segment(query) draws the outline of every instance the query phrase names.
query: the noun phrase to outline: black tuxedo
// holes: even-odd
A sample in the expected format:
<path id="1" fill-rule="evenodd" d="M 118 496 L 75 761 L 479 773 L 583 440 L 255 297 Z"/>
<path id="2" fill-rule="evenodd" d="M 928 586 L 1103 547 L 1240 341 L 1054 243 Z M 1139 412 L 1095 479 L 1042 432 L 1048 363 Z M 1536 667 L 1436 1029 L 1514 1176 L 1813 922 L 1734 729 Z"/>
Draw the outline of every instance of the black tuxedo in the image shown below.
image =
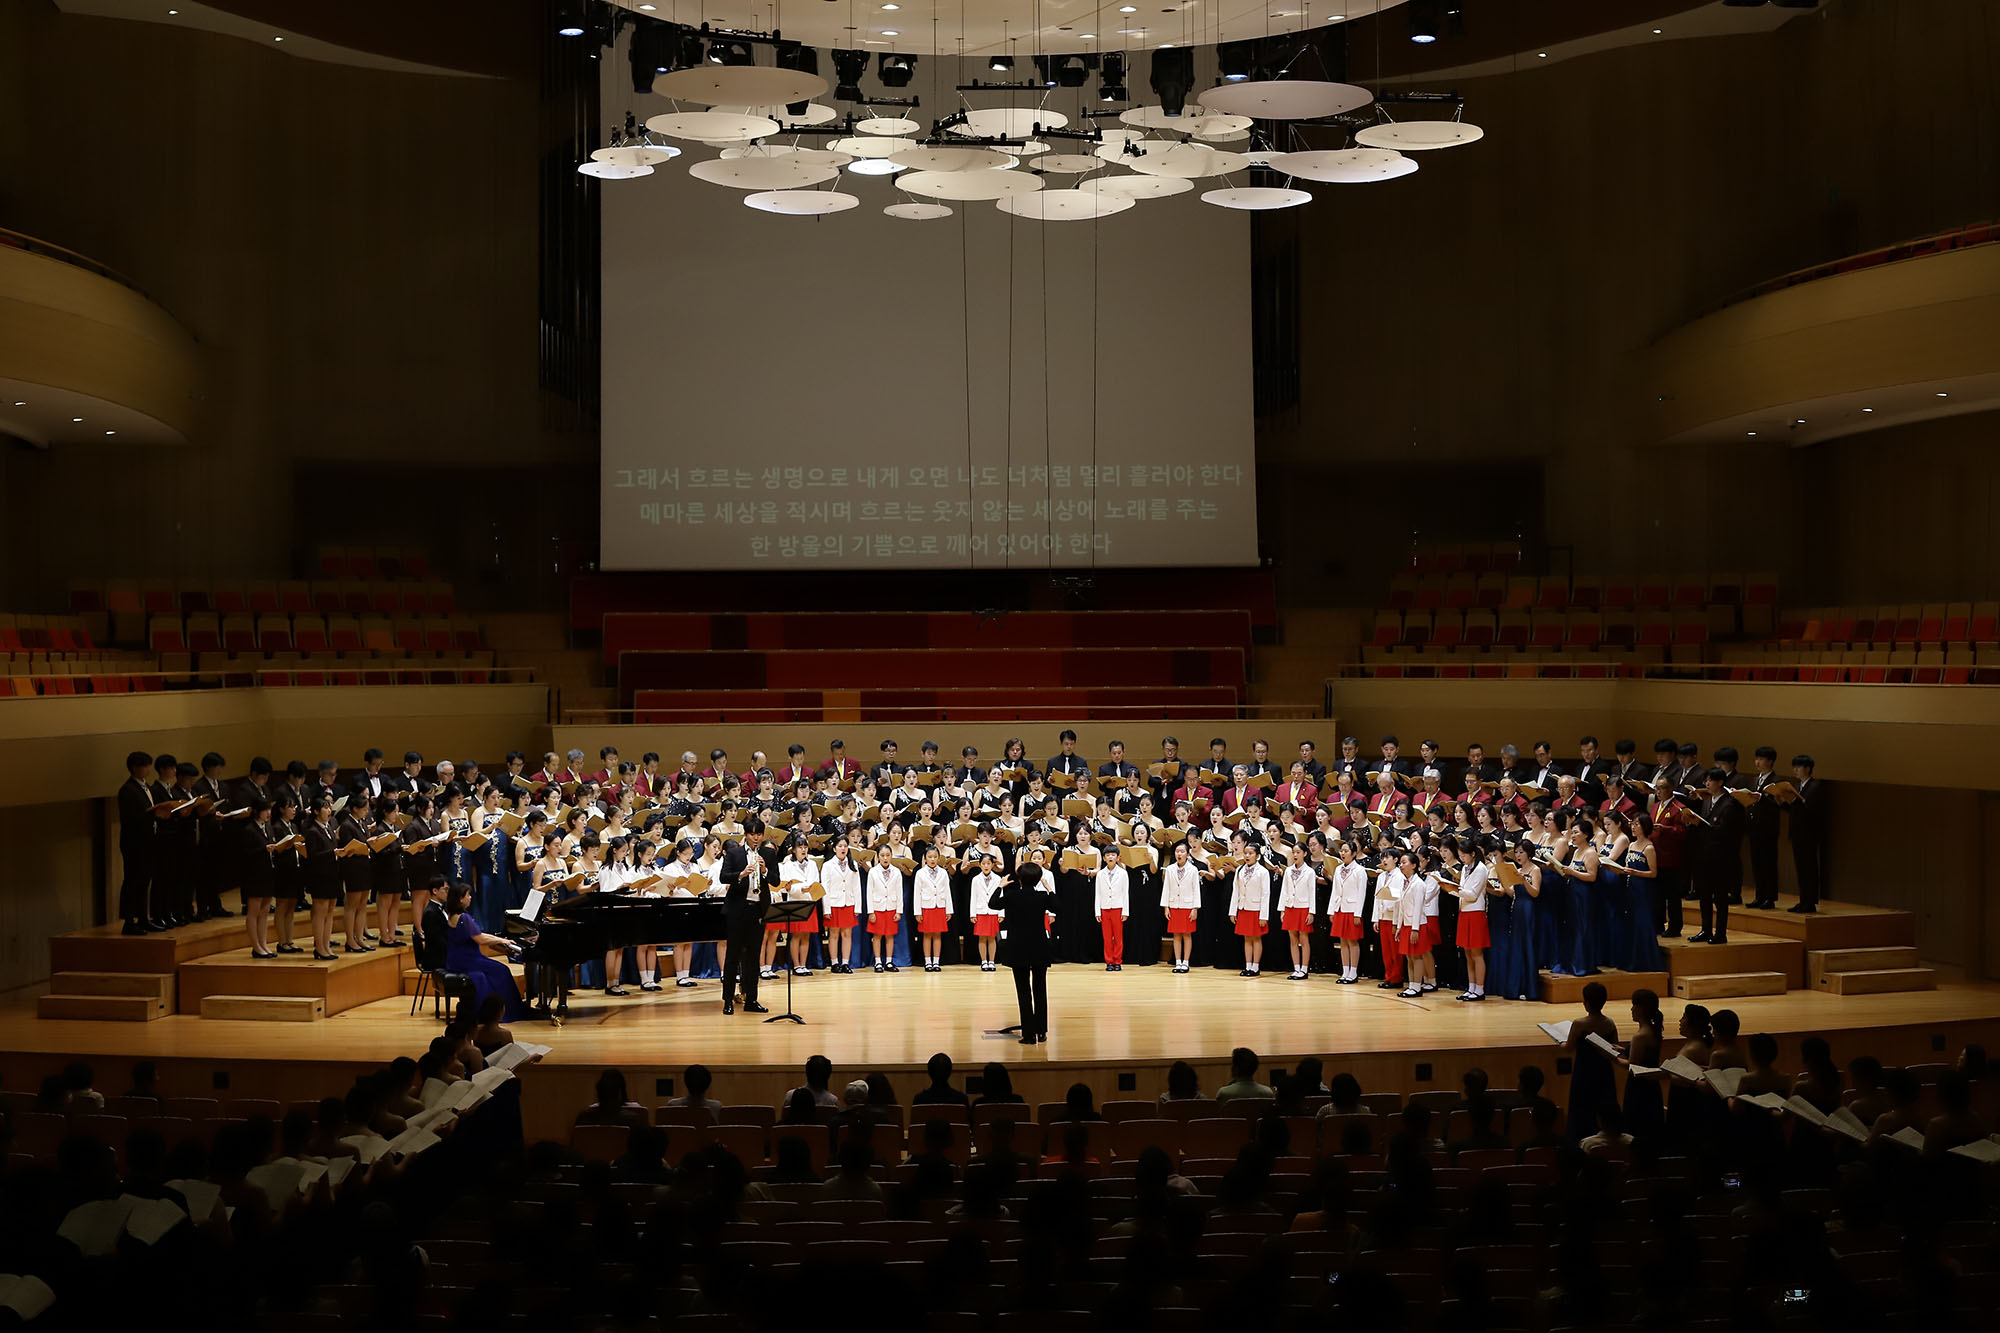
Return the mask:
<path id="1" fill-rule="evenodd" d="M 1758 802 L 1747 808 L 1747 828 L 1755 902 L 1767 905 L 1775 901 L 1778 888 L 1778 844 L 1781 818 L 1778 804 L 1764 792 L 1780 778 L 1774 773 L 1749 775 L 1744 788 L 1761 794 Z"/>
<path id="2" fill-rule="evenodd" d="M 1576 761 L 1579 794 L 1593 806 L 1601 805 L 1606 798 L 1602 779 L 1615 771 L 1614 766 L 1602 757 L 1586 763 L 1580 760 Z"/>
<path id="3" fill-rule="evenodd" d="M 154 792 L 136 778 L 129 778 L 117 791 L 116 801 L 120 824 L 119 845 L 123 873 L 119 896 L 119 915 L 128 923 L 149 918 L 148 894 L 153 870 L 154 829 L 151 808 L 155 801 Z"/>
<path id="4" fill-rule="evenodd" d="M 1740 899 L 1742 883 L 1742 843 L 1745 827 L 1745 809 L 1726 791 L 1719 796 L 1702 798 L 1699 813 L 1709 826 L 1699 828 L 1700 836 L 1694 840 L 1693 870 L 1699 895 L 1702 929 L 1718 936 L 1726 935 L 1729 907 Z"/>
<path id="5" fill-rule="evenodd" d="M 1794 783 L 1800 796 L 1786 808 L 1789 818 L 1789 839 L 1791 843 L 1800 904 L 1815 907 L 1823 891 L 1825 822 L 1827 790 L 1824 783 L 1816 778 L 1810 778 L 1802 783 Z"/>
<path id="6" fill-rule="evenodd" d="M 727 936 L 727 959 L 723 977 L 724 1002 L 731 1005 L 739 982 L 746 1004 L 756 1002 L 759 977 L 759 958 L 764 929 L 764 916 L 771 899 L 772 887 L 778 882 L 776 850 L 767 846 L 753 852 L 746 844 L 732 841 L 725 851 L 721 873 L 725 886 L 725 921 Z M 758 863 L 754 886 L 751 862 L 754 855 Z"/>
<path id="7" fill-rule="evenodd" d="M 1057 896 L 1052 888 L 1043 888 L 1050 878 L 1044 875 L 1032 889 L 1014 881 L 991 893 L 988 906 L 1002 911 L 1007 963 L 1014 976 L 1023 1039 L 1046 1038 L 1050 1020 L 1045 977 L 1055 954 L 1045 926 L 1046 916 L 1057 911 Z"/>
<path id="8" fill-rule="evenodd" d="M 1108 761 L 1099 767 L 1096 775 L 1101 778 L 1114 778 L 1121 781 L 1139 772 L 1138 766 L 1122 761 Z"/>

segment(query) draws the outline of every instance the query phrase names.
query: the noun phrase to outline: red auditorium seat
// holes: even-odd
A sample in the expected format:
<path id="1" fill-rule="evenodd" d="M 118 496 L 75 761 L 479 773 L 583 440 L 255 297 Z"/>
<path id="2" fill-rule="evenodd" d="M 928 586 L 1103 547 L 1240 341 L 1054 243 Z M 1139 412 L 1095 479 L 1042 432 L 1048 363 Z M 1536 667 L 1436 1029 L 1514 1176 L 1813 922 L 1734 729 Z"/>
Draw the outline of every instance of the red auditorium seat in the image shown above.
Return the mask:
<path id="1" fill-rule="evenodd" d="M 1477 575 L 1487 571 L 1491 563 L 1491 548 L 1487 545 L 1476 543 L 1469 543 L 1463 549 L 1461 570 Z"/>
<path id="2" fill-rule="evenodd" d="M 69 589 L 69 605 L 72 612 L 80 614 L 91 614 L 101 612 L 107 609 L 104 603 L 104 590 L 101 584 L 86 582 L 73 582 Z"/>
<path id="3" fill-rule="evenodd" d="M 1498 617 L 1496 643 L 1503 646 L 1524 647 L 1528 644 L 1531 625 L 1530 618 L 1524 611 L 1503 611 Z"/>
<path id="4" fill-rule="evenodd" d="M 1730 605 L 1739 605 L 1743 600 L 1743 576 L 1735 573 L 1714 574 L 1709 580 L 1706 600 L 1711 603 L 1722 603 Z"/>
<path id="5" fill-rule="evenodd" d="M 158 653 L 181 652 L 188 651 L 189 647 L 179 616 L 155 615 L 148 620 L 147 641 L 149 650 Z"/>
<path id="6" fill-rule="evenodd" d="M 1638 617 L 1636 644 L 1641 647 L 1666 647 L 1672 643 L 1674 630 L 1672 618 L 1662 611 L 1646 611 Z"/>
<path id="7" fill-rule="evenodd" d="M 1413 608 L 1423 610 L 1433 609 L 1443 604 L 1448 580 L 1445 576 L 1433 575 L 1423 578 L 1418 582 L 1412 604 Z"/>
<path id="8" fill-rule="evenodd" d="M 1589 610 L 1596 610 L 1603 602 L 1603 580 L 1596 576 L 1580 576 L 1573 580 L 1569 595 L 1569 606 Z"/>
<path id="9" fill-rule="evenodd" d="M 1440 606 L 1460 610 L 1473 604 L 1477 588 L 1477 577 L 1469 572 L 1460 572 L 1449 577 L 1446 581 Z"/>
<path id="10" fill-rule="evenodd" d="M 1490 571 L 1479 576 L 1475 589 L 1473 605 L 1481 608 L 1496 609 L 1505 604 L 1507 592 L 1507 575 L 1498 571 Z"/>
<path id="11" fill-rule="evenodd" d="M 1602 606 L 1607 609 L 1617 608 L 1624 609 L 1635 608 L 1637 604 L 1637 585 L 1632 579 L 1622 576 L 1612 576 L 1605 580 L 1602 593 Z"/>
<path id="12" fill-rule="evenodd" d="M 1544 576 L 1537 581 L 1536 595 L 1534 607 L 1539 610 L 1559 610 L 1567 604 L 1569 591 L 1568 580 L 1565 576 Z"/>
<path id="13" fill-rule="evenodd" d="M 213 609 L 210 589 L 203 585 L 183 583 L 176 592 L 179 609 L 183 612 L 205 612 Z"/>
<path id="14" fill-rule="evenodd" d="M 288 613 L 309 612 L 313 609 L 311 587 L 307 581 L 284 581 L 277 584 L 278 610 Z"/>
<path id="15" fill-rule="evenodd" d="M 1401 643 L 1405 646 L 1417 647 L 1422 645 L 1429 640 L 1433 618 L 1429 611 L 1421 609 L 1414 609 L 1405 614 L 1403 632 Z"/>
<path id="16" fill-rule="evenodd" d="M 1926 604 L 1921 607 L 1915 640 L 1921 644 L 1939 644 L 1945 641 L 1946 604 Z"/>
<path id="17" fill-rule="evenodd" d="M 1704 605 L 1706 600 L 1706 580 L 1696 574 L 1682 574 L 1674 577 L 1671 587 L 1671 605 L 1677 609 L 1690 609 Z"/>
<path id="18" fill-rule="evenodd" d="M 1377 647 L 1387 647 L 1400 641 L 1402 632 L 1401 615 L 1395 610 L 1383 610 L 1377 612 L 1372 635 L 1368 644 Z"/>
<path id="19" fill-rule="evenodd" d="M 437 652 L 449 652 L 453 650 L 453 632 L 451 623 L 448 619 L 432 618 L 424 622 L 423 631 L 423 646 L 426 651 Z"/>
<path id="20" fill-rule="evenodd" d="M 1940 629 L 1939 640 L 1946 644 L 1961 644 L 1969 642 L 1968 632 L 1972 616 L 1972 605 L 1968 603 L 1952 603 L 1947 606 Z"/>
<path id="21" fill-rule="evenodd" d="M 394 632 L 394 647 L 405 652 L 416 653 L 424 651 L 424 622 L 417 620 L 400 620 L 395 623 Z"/>
<path id="22" fill-rule="evenodd" d="M 1538 609 L 1532 616 L 1529 646 L 1539 649 L 1551 649 L 1560 647 L 1563 642 L 1566 629 L 1562 613 Z"/>
<path id="23" fill-rule="evenodd" d="M 1967 629 L 1968 639 L 1976 645 L 2000 642 L 2000 602 L 1982 602 L 1974 604 Z"/>
<path id="24" fill-rule="evenodd" d="M 1495 642 L 1497 623 L 1494 610 L 1476 608 L 1465 613 L 1462 641 L 1466 646 L 1485 647 Z"/>
<path id="25" fill-rule="evenodd" d="M 284 615 L 259 616 L 256 623 L 256 650 L 266 653 L 289 651 L 294 648 L 290 620 Z"/>
<path id="26" fill-rule="evenodd" d="M 179 610 L 171 583 L 163 581 L 147 581 L 141 584 L 141 608 L 150 614 L 170 614 Z"/>
<path id="27" fill-rule="evenodd" d="M 1636 606 L 1646 609 L 1664 609 L 1672 603 L 1672 585 L 1666 578 L 1657 576 L 1645 576 L 1638 580 L 1637 587 Z"/>
<path id="28" fill-rule="evenodd" d="M 1388 606 L 1400 610 L 1413 605 L 1418 578 L 1412 573 L 1400 572 L 1391 577 L 1389 588 Z"/>
<path id="29" fill-rule="evenodd" d="M 1594 610 L 1572 610 L 1565 615 L 1565 645 L 1572 647 L 1595 649 L 1602 636 L 1602 624 L 1599 614 Z"/>
<path id="30" fill-rule="evenodd" d="M 322 615 L 341 611 L 343 607 L 341 589 L 341 585 L 335 581 L 320 580 L 311 582 L 308 586 L 309 609 Z M 291 608 L 296 615 L 299 608 Z"/>
<path id="31" fill-rule="evenodd" d="M 1454 647 L 1463 640 L 1463 623 L 1461 612 L 1455 609 L 1441 609 L 1433 615 L 1429 644 L 1445 648 Z"/>
<path id="32" fill-rule="evenodd" d="M 364 647 L 360 621 L 352 616 L 334 616 L 328 618 L 327 627 L 328 649 L 342 653 L 362 651 Z"/>
<path id="33" fill-rule="evenodd" d="M 292 627 L 296 651 L 309 654 L 329 651 L 327 623 L 323 617 L 316 615 L 302 615 L 294 618 Z"/>

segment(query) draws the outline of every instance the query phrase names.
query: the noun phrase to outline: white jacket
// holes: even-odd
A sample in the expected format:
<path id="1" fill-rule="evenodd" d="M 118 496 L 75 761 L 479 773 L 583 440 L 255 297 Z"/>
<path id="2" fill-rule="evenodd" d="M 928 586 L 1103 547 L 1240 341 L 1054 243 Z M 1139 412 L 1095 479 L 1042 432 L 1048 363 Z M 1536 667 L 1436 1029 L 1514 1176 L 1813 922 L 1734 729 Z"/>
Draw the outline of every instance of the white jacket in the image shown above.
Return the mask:
<path id="1" fill-rule="evenodd" d="M 1260 917 L 1267 916 L 1269 911 L 1269 872 L 1261 862 L 1238 868 L 1235 873 L 1229 913 L 1233 917 L 1241 911 L 1253 911 Z"/>
<path id="2" fill-rule="evenodd" d="M 1330 873 L 1329 913 L 1344 913 L 1359 917 L 1366 904 L 1367 877 L 1365 868 L 1357 863 L 1340 864 L 1336 861 Z"/>
<path id="3" fill-rule="evenodd" d="M 1165 868 L 1162 896 L 1163 908 L 1199 909 L 1201 894 L 1201 875 L 1191 860 L 1184 868 L 1171 863 Z"/>
<path id="4" fill-rule="evenodd" d="M 1383 869 L 1376 876 L 1376 887 L 1370 924 L 1397 924 L 1399 904 L 1404 894 L 1404 877 L 1399 869 Z"/>
<path id="5" fill-rule="evenodd" d="M 970 910 L 974 917 L 982 916 L 999 917 L 1002 913 L 989 905 L 992 895 L 997 892 L 1005 876 L 1000 874 L 989 874 L 983 871 L 972 879 L 970 891 Z"/>
<path id="6" fill-rule="evenodd" d="M 787 858 L 781 862 L 779 877 L 782 888 L 789 895 L 802 898 L 810 895 L 806 892 L 810 886 L 821 882 L 820 867 L 809 858 L 803 861 Z"/>
<path id="7" fill-rule="evenodd" d="M 1487 889 L 1490 873 L 1486 864 L 1482 861 L 1462 869 L 1459 885 L 1456 890 L 1461 912 L 1477 912 L 1482 913 L 1486 911 Z"/>
<path id="8" fill-rule="evenodd" d="M 903 909 L 903 874 L 896 866 L 872 866 L 868 873 L 866 892 L 866 906 L 869 913 L 886 912 L 901 913 Z"/>
<path id="9" fill-rule="evenodd" d="M 1317 878 L 1310 864 L 1300 867 L 1287 866 L 1282 874 L 1279 909 L 1302 908 L 1311 913 L 1316 907 Z"/>
<path id="10" fill-rule="evenodd" d="M 830 858 L 820 868 L 820 880 L 825 890 L 821 905 L 828 908 L 841 907 L 862 907 L 863 882 L 860 870 L 851 859 L 844 862 Z"/>
<path id="11" fill-rule="evenodd" d="M 1129 877 L 1126 868 L 1121 865 L 1109 867 L 1101 869 L 1095 873 L 1095 911 L 1099 914 L 1113 910 L 1118 911 L 1122 918 L 1130 918 Z"/>
<path id="12" fill-rule="evenodd" d="M 915 882 L 913 900 L 915 910 L 920 912 L 928 908 L 942 908 L 949 911 L 952 905 L 949 873 L 942 867 L 920 866 L 914 876 Z"/>

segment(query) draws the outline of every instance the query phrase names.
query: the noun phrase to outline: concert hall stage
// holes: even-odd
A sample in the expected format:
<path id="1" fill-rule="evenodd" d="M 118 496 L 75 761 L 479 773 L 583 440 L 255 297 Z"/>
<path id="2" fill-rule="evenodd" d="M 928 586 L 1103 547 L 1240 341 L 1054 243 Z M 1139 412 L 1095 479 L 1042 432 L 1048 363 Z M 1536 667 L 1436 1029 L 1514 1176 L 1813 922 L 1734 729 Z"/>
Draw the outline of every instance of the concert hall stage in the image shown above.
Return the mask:
<path id="1" fill-rule="evenodd" d="M 1565 1006 L 1492 1000 L 1471 1006 L 1443 991 L 1416 1001 L 1365 984 L 1339 987 L 1329 975 L 1293 983 L 1281 972 L 1253 981 L 1215 970 L 1176 976 L 1164 965 L 1107 974 L 1099 967 L 1069 964 L 1049 975 L 1054 1025 L 1048 1044 L 1028 1048 L 993 1031 L 1015 1020 L 1011 976 L 968 967 L 798 979 L 793 994 L 806 1026 L 721 1014 L 719 983 L 617 999 L 579 992 L 563 1027 L 522 1023 L 516 1035 L 554 1047 L 522 1090 L 531 1135 L 561 1136 L 605 1066 L 625 1070 L 633 1098 L 649 1105 L 666 1101 L 685 1064 L 700 1061 L 716 1073 L 714 1094 L 727 1103 L 775 1103 L 815 1052 L 833 1060 L 836 1084 L 878 1068 L 890 1074 L 903 1101 L 920 1088 L 924 1063 L 936 1050 L 951 1053 L 962 1081 L 989 1061 L 1002 1061 L 1029 1102 L 1060 1100 L 1066 1086 L 1082 1079 L 1106 1099 L 1157 1096 L 1173 1060 L 1194 1062 L 1207 1092 L 1223 1083 L 1230 1049 L 1245 1044 L 1263 1054 L 1267 1072 L 1309 1054 L 1354 1073 L 1369 1092 L 1453 1088 L 1464 1069 L 1482 1065 L 1502 1085 L 1525 1063 L 1540 1063 L 1559 1097 L 1567 1068 L 1537 1024 L 1575 1013 Z M 288 1102 L 344 1091 L 355 1074 L 421 1048 L 439 1029 L 427 1003 L 415 1018 L 405 996 L 380 999 L 310 1022 L 226 1021 L 178 1013 L 146 1022 L 42 1019 L 30 1004 L 0 1008 L 0 1087 L 27 1091 L 73 1056 L 95 1064 L 99 1090 L 122 1093 L 131 1060 L 153 1059 L 167 1095 L 274 1098 Z M 1778 1035 L 1786 1068 L 1795 1068 L 1798 1039 L 1825 1035 L 1841 1061 L 1866 1050 L 1893 1064 L 1948 1061 L 1967 1040 L 2000 1049 L 2000 984 L 1948 984 L 1931 991 L 1841 995 L 1806 990 L 1709 1002 L 1739 1012 L 1745 1031 Z M 782 1011 L 784 982 L 765 983 L 761 999 Z M 1683 1001 L 1663 996 L 1670 1035 Z M 1624 1003 L 1609 1006 L 1622 1031 L 1631 1027 Z"/>

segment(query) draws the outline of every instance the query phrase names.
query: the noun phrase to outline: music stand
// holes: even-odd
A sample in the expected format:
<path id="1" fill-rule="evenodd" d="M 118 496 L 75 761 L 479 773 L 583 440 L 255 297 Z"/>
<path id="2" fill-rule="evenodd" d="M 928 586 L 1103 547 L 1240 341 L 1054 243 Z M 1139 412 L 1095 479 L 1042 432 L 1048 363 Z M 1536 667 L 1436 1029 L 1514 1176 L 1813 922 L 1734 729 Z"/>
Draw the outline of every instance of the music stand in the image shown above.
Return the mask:
<path id="1" fill-rule="evenodd" d="M 798 900 L 772 901 L 766 907 L 763 919 L 766 925 L 779 924 L 787 926 L 805 921 L 819 906 L 816 897 Z M 764 1019 L 766 1023 L 788 1020 L 801 1025 L 806 1021 L 792 1010 L 793 969 L 790 948 L 791 931 L 785 930 L 784 937 L 788 965 L 785 972 L 787 996 L 787 1012 Z"/>

